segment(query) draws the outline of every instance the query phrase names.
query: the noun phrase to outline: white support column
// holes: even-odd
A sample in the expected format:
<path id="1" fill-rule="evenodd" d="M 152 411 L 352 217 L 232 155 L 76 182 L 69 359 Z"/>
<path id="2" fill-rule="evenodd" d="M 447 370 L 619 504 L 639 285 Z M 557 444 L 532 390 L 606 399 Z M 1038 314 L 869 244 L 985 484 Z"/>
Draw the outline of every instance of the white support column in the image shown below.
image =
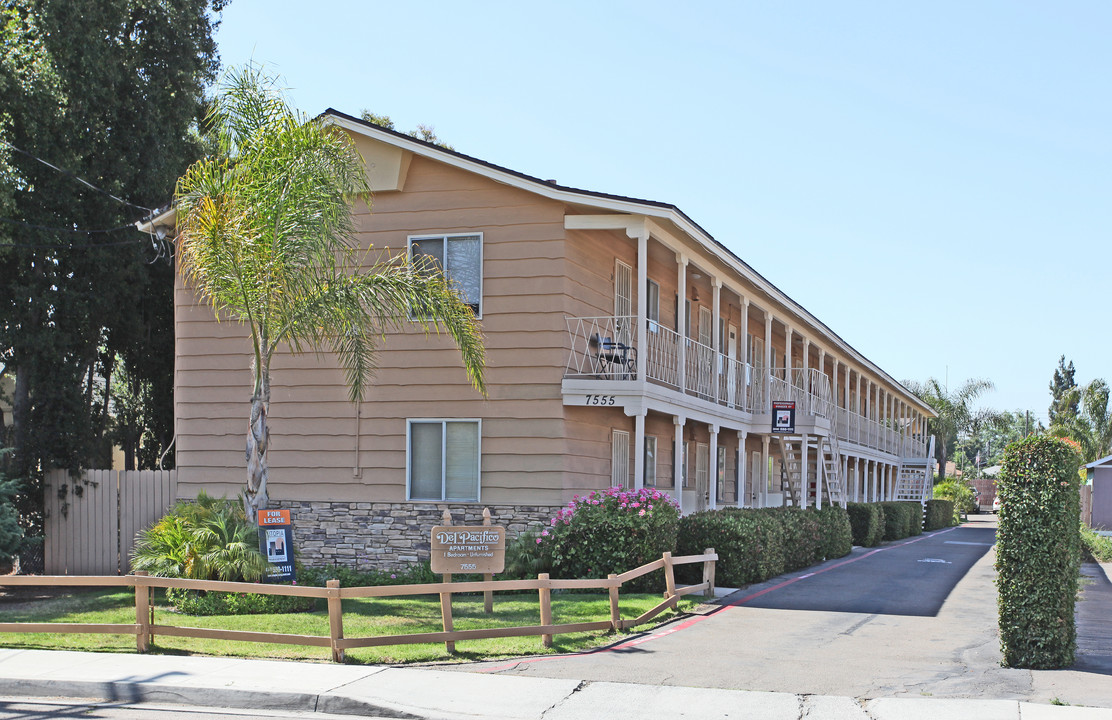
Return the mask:
<path id="1" fill-rule="evenodd" d="M 678 268 L 677 289 L 677 326 L 679 347 L 677 349 L 678 354 L 677 363 L 679 389 L 680 393 L 686 393 L 686 358 L 688 330 L 686 326 L 686 279 L 688 260 L 682 253 L 677 255 Z"/>
<path id="2" fill-rule="evenodd" d="M 810 340 L 804 336 L 802 343 L 801 374 L 800 382 L 801 390 L 805 393 L 806 411 L 809 415 L 814 415 L 815 409 L 812 404 L 814 399 L 810 396 L 814 389 L 811 383 L 811 374 L 809 371 L 809 354 Z"/>
<path id="3" fill-rule="evenodd" d="M 712 510 L 717 509 L 717 481 L 718 471 L 717 464 L 719 425 L 710 424 L 709 429 L 710 445 L 709 449 L 708 470 L 708 508 Z"/>
<path id="4" fill-rule="evenodd" d="M 809 469 L 809 434 L 802 434 L 801 449 L 801 477 L 800 500 L 800 507 L 806 509 L 809 505 L 809 490 L 810 486 Z"/>
<path id="5" fill-rule="evenodd" d="M 772 371 L 771 364 L 772 340 L 772 323 L 773 321 L 771 313 L 766 310 L 765 315 L 764 371 L 764 377 L 760 378 L 764 392 L 763 395 L 764 406 L 763 410 L 766 412 L 771 412 L 770 397 L 770 379 Z M 763 470 L 761 474 L 766 474 L 768 470 Z M 762 490 L 762 495 L 767 490 Z"/>
<path id="6" fill-rule="evenodd" d="M 722 351 L 722 340 L 720 330 L 720 317 L 721 311 L 720 304 L 722 283 L 721 279 L 711 276 L 712 286 L 712 348 L 714 352 L 712 364 L 713 386 L 713 397 L 716 402 L 720 399 L 719 395 L 721 385 L 719 374 L 723 369 L 719 356 Z"/>
<path id="7" fill-rule="evenodd" d="M 875 502 L 882 498 L 879 489 L 879 473 L 878 462 L 870 460 L 869 465 L 871 472 L 871 493 L 872 501 Z"/>
<path id="8" fill-rule="evenodd" d="M 815 507 L 818 511 L 822 509 L 822 492 L 823 482 L 826 480 L 825 475 L 825 464 L 822 455 L 821 442 L 821 438 L 816 438 L 816 452 L 815 456 L 816 470 L 816 488 Z"/>
<path id="9" fill-rule="evenodd" d="M 846 365 L 845 372 L 844 387 L 843 406 L 847 411 L 851 409 L 850 398 L 850 379 L 852 372 L 850 365 Z"/>
<path id="10" fill-rule="evenodd" d="M 645 411 L 640 411 L 635 417 L 634 478 L 634 490 L 641 490 L 644 486 L 644 476 L 645 470 L 644 465 L 645 443 Z"/>
<path id="11" fill-rule="evenodd" d="M 839 372 L 839 359 L 835 356 L 832 362 L 832 371 L 831 382 L 832 400 L 835 414 L 837 414 L 837 410 L 839 406 L 839 384 L 838 380 Z"/>
<path id="12" fill-rule="evenodd" d="M 785 330 L 785 379 L 789 386 L 793 385 L 792 368 L 792 347 L 793 329 L 789 324 Z"/>
<path id="13" fill-rule="evenodd" d="M 736 492 L 737 504 L 739 508 L 747 506 L 747 500 L 746 473 L 748 462 L 745 445 L 746 445 L 747 432 L 743 430 L 737 431 L 738 439 L 738 458 L 736 470 L 736 478 L 737 488 Z"/>
<path id="14" fill-rule="evenodd" d="M 755 478 L 755 481 L 759 482 L 759 507 L 766 507 L 768 503 L 767 497 L 769 480 L 768 475 L 768 470 L 770 451 L 770 436 L 766 434 L 762 436 L 762 448 L 759 478 Z"/>
<path id="15" fill-rule="evenodd" d="M 683 494 L 682 490 L 684 454 L 683 439 L 683 433 L 686 419 L 683 415 L 678 415 L 673 417 L 674 423 L 673 471 L 673 487 L 674 499 L 683 512 L 682 502 Z"/>
<path id="16" fill-rule="evenodd" d="M 635 364 L 636 379 L 642 381 L 646 378 L 647 348 L 647 296 L 648 292 L 647 275 L 647 248 L 649 236 L 648 231 L 642 231 L 637 237 L 637 300 L 635 341 L 637 350 Z"/>
<path id="17" fill-rule="evenodd" d="M 748 379 L 752 377 L 752 370 L 749 366 L 748 347 L 748 315 L 750 300 L 742 295 L 741 321 L 740 336 L 739 340 L 741 365 L 743 370 L 742 377 L 736 378 L 741 387 L 740 393 L 741 409 L 748 409 Z"/>

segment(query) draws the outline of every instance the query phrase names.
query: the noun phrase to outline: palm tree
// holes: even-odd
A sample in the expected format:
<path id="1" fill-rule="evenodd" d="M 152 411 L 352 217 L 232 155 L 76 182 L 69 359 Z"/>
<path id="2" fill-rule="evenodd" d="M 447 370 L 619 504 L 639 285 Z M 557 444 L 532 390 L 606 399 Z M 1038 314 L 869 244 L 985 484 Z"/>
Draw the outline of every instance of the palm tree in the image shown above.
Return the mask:
<path id="1" fill-rule="evenodd" d="M 945 480 L 946 465 L 951 449 L 961 436 L 968 434 L 975 426 L 1000 426 L 1006 422 L 1006 417 L 997 411 L 986 409 L 974 409 L 972 405 L 979 395 L 995 388 L 990 380 L 970 379 L 953 392 L 934 378 L 929 378 L 925 383 L 905 382 L 905 386 L 937 412 L 938 416 L 929 420 L 928 428 L 936 437 L 935 447 L 936 459 L 939 464 L 939 475 L 941 480 Z"/>
<path id="2" fill-rule="evenodd" d="M 281 346 L 294 352 L 334 350 L 344 368 L 352 402 L 360 401 L 374 371 L 377 350 L 387 330 L 400 329 L 417 307 L 418 323 L 426 332 L 446 330 L 461 352 L 465 371 L 473 386 L 485 394 L 483 342 L 476 317 L 441 274 L 429 266 L 416 266 L 404 257 L 381 257 L 366 272 L 360 269 L 364 260 L 355 243 L 352 205 L 359 199 L 370 201 L 363 163 L 348 135 L 318 119 L 309 119 L 290 107 L 273 80 L 253 65 L 230 72 L 206 119 L 217 151 L 191 166 L 177 184 L 178 258 L 183 276 L 216 311 L 249 327 L 254 378 L 247 441 L 247 481 L 243 499 L 248 519 L 266 506 L 268 427 L 272 357 Z"/>

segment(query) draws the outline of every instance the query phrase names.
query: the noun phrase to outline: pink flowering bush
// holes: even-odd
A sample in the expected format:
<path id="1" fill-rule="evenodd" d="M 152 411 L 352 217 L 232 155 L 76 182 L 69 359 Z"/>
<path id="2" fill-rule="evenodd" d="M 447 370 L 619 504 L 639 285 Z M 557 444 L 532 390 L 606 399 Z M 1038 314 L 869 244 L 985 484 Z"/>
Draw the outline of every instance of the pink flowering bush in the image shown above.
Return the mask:
<path id="1" fill-rule="evenodd" d="M 615 487 L 576 497 L 553 517 L 536 538 L 538 549 L 550 560 L 553 576 L 564 578 L 605 578 L 610 572 L 619 574 L 660 558 L 664 551 L 675 552 L 680 510 L 671 496 L 653 488 L 630 490 Z M 648 575 L 634 581 L 625 587 L 635 590 L 662 588 L 662 580 Z"/>

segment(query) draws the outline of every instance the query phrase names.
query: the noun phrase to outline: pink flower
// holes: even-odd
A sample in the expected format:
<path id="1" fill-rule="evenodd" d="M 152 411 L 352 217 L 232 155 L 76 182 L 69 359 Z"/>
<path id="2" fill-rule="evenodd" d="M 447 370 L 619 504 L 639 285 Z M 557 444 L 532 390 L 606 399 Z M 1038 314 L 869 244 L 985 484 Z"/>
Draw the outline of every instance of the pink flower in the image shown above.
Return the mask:
<path id="1" fill-rule="evenodd" d="M 396 574 L 392 573 L 391 572 L 390 578 L 392 579 L 396 579 Z"/>
<path id="2" fill-rule="evenodd" d="M 638 514 L 640 515 L 638 516 L 643 516 L 646 514 L 646 510 L 645 509 L 641 509 Z"/>
<path id="3" fill-rule="evenodd" d="M 539 544 L 543 541 L 542 540 L 539 536 L 536 540 L 536 543 Z"/>

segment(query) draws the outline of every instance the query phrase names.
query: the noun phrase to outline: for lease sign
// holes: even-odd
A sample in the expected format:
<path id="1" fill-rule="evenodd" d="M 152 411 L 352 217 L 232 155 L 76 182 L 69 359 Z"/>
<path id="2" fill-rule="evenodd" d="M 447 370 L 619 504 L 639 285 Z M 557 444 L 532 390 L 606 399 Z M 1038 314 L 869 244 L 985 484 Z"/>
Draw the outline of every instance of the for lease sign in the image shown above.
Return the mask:
<path id="1" fill-rule="evenodd" d="M 432 531 L 430 547 L 431 551 L 431 569 L 438 574 L 485 573 L 495 574 L 503 572 L 505 561 L 505 528 L 493 526 L 435 526 Z"/>

